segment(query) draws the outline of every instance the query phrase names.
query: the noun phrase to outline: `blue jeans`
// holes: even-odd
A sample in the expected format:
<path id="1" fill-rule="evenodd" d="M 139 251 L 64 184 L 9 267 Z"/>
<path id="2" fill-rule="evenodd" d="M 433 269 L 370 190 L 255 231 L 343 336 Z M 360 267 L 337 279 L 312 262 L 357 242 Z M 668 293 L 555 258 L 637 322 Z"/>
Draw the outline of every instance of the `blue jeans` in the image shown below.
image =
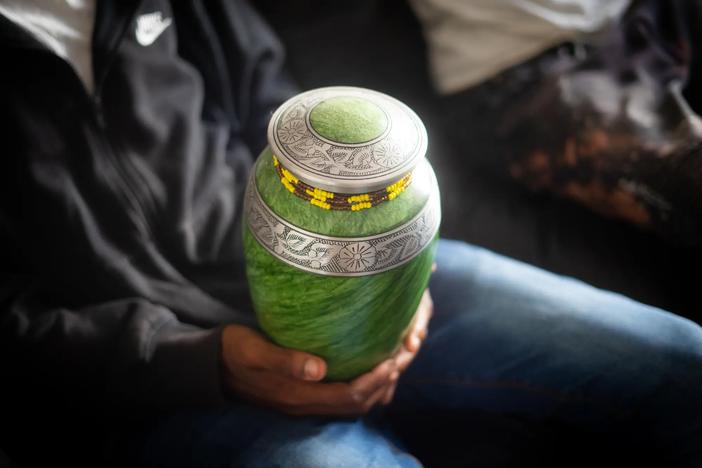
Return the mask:
<path id="1" fill-rule="evenodd" d="M 466 436 L 452 438 L 453 452 L 478 452 L 483 459 L 468 458 L 471 466 L 495 466 L 493 455 L 473 446 L 484 422 L 501 421 L 524 428 L 527 441 L 538 443 L 538 427 L 572 428 L 608 440 L 627 437 L 634 449 L 658 454 L 665 466 L 702 466 L 702 328 L 690 321 L 572 279 L 561 277 L 462 242 L 441 240 L 437 256 L 438 269 L 429 285 L 436 305 L 428 336 L 414 363 L 401 378 L 393 403 L 362 419 L 348 419 L 288 417 L 277 412 L 238 402 L 223 411 L 178 413 L 162 419 L 146 431 L 127 440 L 129 466 L 200 467 L 346 467 L 419 467 L 410 435 L 413 424 L 448 428 L 452 433 Z M 507 433 L 499 430 L 489 437 L 502 440 Z M 444 450 L 439 439 L 432 450 Z M 549 451 L 549 439 L 540 445 Z M 497 451 L 510 450 L 508 444 Z"/>

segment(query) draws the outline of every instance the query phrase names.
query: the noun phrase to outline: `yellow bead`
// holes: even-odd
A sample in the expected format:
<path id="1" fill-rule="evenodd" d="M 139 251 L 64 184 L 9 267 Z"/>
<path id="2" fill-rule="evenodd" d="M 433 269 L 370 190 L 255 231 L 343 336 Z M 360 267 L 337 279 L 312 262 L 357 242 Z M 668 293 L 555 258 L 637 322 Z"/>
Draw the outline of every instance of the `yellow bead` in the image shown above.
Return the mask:
<path id="1" fill-rule="evenodd" d="M 310 201 L 311 204 L 327 210 L 331 208 L 331 206 L 327 203 L 325 203 L 313 198 Z"/>
<path id="2" fill-rule="evenodd" d="M 372 204 L 368 202 L 360 202 L 362 203 L 358 203 L 351 206 L 351 210 L 353 211 L 357 211 L 370 208 L 372 207 Z"/>
<path id="3" fill-rule="evenodd" d="M 299 180 L 286 169 L 284 167 L 282 170 L 284 177 L 291 182 L 297 183 Z"/>
<path id="4" fill-rule="evenodd" d="M 311 189 L 306 189 L 306 193 L 314 198 L 323 202 L 326 201 L 326 197 L 327 198 L 324 194 L 325 192 L 318 189 L 310 190 Z"/>
<path id="5" fill-rule="evenodd" d="M 286 188 L 292 193 L 294 193 L 295 189 L 295 188 L 288 180 L 284 179 L 281 178 L 281 181 Z"/>

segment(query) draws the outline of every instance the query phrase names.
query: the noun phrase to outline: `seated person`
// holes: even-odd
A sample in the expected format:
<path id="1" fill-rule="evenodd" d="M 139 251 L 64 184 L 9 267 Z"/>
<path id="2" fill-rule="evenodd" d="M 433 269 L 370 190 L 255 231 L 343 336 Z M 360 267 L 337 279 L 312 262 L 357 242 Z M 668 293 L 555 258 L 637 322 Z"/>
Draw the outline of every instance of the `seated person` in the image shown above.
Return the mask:
<path id="1" fill-rule="evenodd" d="M 440 424 L 457 418 L 467 432 L 474 410 L 491 418 L 518 417 L 531 429 L 550 421 L 615 439 L 625 451 L 632 446 L 669 466 L 697 466 L 701 460 L 702 331 L 698 325 L 665 311 L 531 267 L 460 241 L 440 240 L 437 269 L 417 313 L 419 317 L 397 354 L 349 383 L 325 383 L 326 363 L 319 357 L 273 345 L 256 328 L 245 282 L 240 234 L 242 191 L 254 156 L 262 149 L 269 112 L 295 92 L 281 69 L 282 51 L 276 37 L 246 1 L 171 2 L 164 0 L 137 2 L 76 0 L 47 3 L 3 0 L 0 4 L 0 47 L 7 62 L 0 73 L 4 154 L 0 162 L 0 225 L 2 268 L 0 323 L 4 377 L 0 442 L 10 457 L 29 467 L 64 461 L 73 466 L 420 466 L 412 440 L 401 437 L 404 427 L 431 419 Z M 459 448 L 470 453 L 470 439 Z"/>

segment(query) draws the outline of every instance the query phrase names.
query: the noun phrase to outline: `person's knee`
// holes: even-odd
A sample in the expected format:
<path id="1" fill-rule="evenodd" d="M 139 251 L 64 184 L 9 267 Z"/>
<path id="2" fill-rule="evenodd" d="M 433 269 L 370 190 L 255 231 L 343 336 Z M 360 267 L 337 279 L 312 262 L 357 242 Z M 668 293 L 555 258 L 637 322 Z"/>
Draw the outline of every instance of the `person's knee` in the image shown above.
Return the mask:
<path id="1" fill-rule="evenodd" d="M 673 381 L 686 387 L 702 388 L 702 327 L 694 322 L 679 317 L 675 317 L 670 320 L 662 334 L 661 342 L 655 343 L 654 346 L 661 357 L 661 366 Z"/>
<path id="2" fill-rule="evenodd" d="M 473 281 L 479 269 L 481 254 L 486 250 L 461 241 L 441 239 L 439 243 L 435 259 L 437 266 L 437 270 L 432 276 L 430 287 L 432 291 L 441 291 L 442 294 L 456 290 L 456 288 L 465 289 L 469 288 Z"/>
<path id="3" fill-rule="evenodd" d="M 368 459 L 367 453 L 357 447 L 350 446 L 329 441 L 322 441 L 314 439 L 299 441 L 289 441 L 268 450 L 266 454 L 261 454 L 253 461 L 244 464 L 244 466 L 256 467 L 281 466 L 317 468 L 346 467 L 352 467 L 365 466 Z"/>
<path id="4" fill-rule="evenodd" d="M 235 465 L 255 468 L 277 466 L 315 468 L 380 466 L 385 467 L 415 467 L 419 465 L 413 457 L 397 449 L 384 437 L 361 422 L 357 421 L 345 423 L 338 422 L 316 427 L 309 427 L 309 432 L 304 430 L 297 433 L 280 434 L 262 438 Z"/>

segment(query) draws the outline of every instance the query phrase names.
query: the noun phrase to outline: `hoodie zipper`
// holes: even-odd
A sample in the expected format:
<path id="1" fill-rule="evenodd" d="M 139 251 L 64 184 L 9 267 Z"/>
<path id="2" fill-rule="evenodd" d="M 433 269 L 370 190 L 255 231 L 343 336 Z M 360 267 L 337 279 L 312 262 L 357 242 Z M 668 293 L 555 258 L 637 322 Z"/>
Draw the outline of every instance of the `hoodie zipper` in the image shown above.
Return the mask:
<path id="1" fill-rule="evenodd" d="M 103 147 L 104 152 L 106 159 L 114 170 L 122 192 L 134 214 L 132 218 L 140 232 L 147 238 L 153 239 L 153 232 L 148 221 L 147 210 L 134 180 L 129 171 L 138 171 L 135 167 L 128 168 L 124 166 L 131 164 L 127 158 L 123 156 L 111 142 L 100 96 L 100 91 L 97 87 L 95 94 L 90 100 L 95 120 L 98 139 Z"/>
<path id="2" fill-rule="evenodd" d="M 130 217 L 141 234 L 146 238 L 153 239 L 153 232 L 149 223 L 146 208 L 133 177 L 129 174 L 139 174 L 138 170 L 125 155 L 121 154 L 110 140 L 107 123 L 104 114 L 101 98 L 100 98 L 107 71 L 116 54 L 117 41 L 110 49 L 100 75 L 96 74 L 95 58 L 93 54 L 93 70 L 96 79 L 94 93 L 91 94 L 73 67 L 64 59 L 57 56 L 44 45 L 18 26 L 11 24 L 10 31 L 15 31 L 18 37 L 17 41 L 25 48 L 35 50 L 57 60 L 61 60 L 68 71 L 79 85 L 82 94 L 87 103 L 93 117 L 96 140 L 101 147 L 104 158 L 109 164 L 115 177 L 117 188 L 132 210 Z M 122 26 L 117 35 L 121 37 L 124 33 L 133 20 L 142 1 L 135 1 L 128 13 L 122 19 Z M 4 16 L 0 15 L 0 20 L 4 20 Z M 99 25 L 96 20 L 95 29 Z"/>
<path id="3" fill-rule="evenodd" d="M 119 183 L 120 189 L 134 213 L 132 217 L 137 227 L 145 237 L 154 238 L 147 216 L 148 210 L 141 196 L 136 182 L 131 174 L 138 174 L 139 170 L 131 162 L 128 157 L 120 152 L 116 145 L 112 143 L 101 97 L 108 70 L 115 58 L 118 46 L 129 27 L 133 22 L 142 1 L 135 1 L 131 11 L 122 17 L 122 25 L 117 31 L 115 39 L 109 41 L 108 53 L 99 71 L 95 63 L 96 58 L 93 56 L 95 79 L 94 90 L 92 94 L 86 90 L 86 94 L 95 118 L 98 139 L 104 148 L 106 159 L 112 167 Z M 95 28 L 99 27 L 99 22 L 96 18 Z"/>

